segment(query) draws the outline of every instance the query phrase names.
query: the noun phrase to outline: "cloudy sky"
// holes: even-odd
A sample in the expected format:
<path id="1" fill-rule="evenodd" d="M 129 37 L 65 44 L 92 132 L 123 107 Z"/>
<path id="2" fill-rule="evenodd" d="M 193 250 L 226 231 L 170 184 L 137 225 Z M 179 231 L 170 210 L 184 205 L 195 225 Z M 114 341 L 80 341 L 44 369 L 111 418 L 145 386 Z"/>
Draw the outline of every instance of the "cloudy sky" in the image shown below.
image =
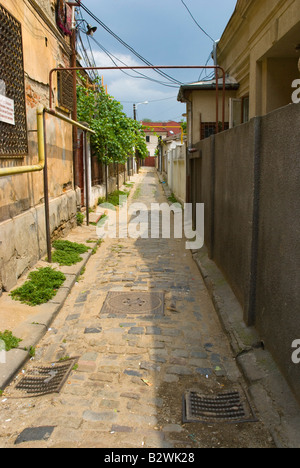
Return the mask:
<path id="1" fill-rule="evenodd" d="M 81 35 L 85 49 L 90 50 L 97 66 L 142 66 L 146 64 L 134 54 L 135 53 L 154 65 L 213 65 L 212 60 L 207 63 L 213 48 L 213 40 L 219 40 L 235 8 L 236 0 L 216 0 L 212 2 L 200 0 L 82 0 L 82 4 L 90 11 L 81 8 L 81 15 L 88 23 L 98 28 L 89 45 L 82 30 Z M 121 102 L 127 115 L 133 117 L 133 104 L 148 101 L 148 105 L 141 104 L 137 108 L 137 119 L 149 118 L 154 121 L 181 120 L 186 106 L 178 103 L 177 98 L 180 82 L 184 83 L 198 81 L 201 70 L 162 70 L 170 76 L 166 77 L 154 72 L 141 70 L 150 80 L 132 71 L 128 71 L 129 76 L 119 71 L 98 72 L 104 76 L 104 82 L 108 87 L 108 92 Z M 113 36 L 111 32 L 121 40 L 131 47 L 131 51 Z M 78 47 L 79 53 L 83 51 L 79 40 Z M 201 79 L 206 76 L 203 72 Z M 102 24 L 97 23 L 98 18 Z M 112 32 L 106 31 L 106 27 Z M 93 14 L 94 18 L 89 13 Z"/>

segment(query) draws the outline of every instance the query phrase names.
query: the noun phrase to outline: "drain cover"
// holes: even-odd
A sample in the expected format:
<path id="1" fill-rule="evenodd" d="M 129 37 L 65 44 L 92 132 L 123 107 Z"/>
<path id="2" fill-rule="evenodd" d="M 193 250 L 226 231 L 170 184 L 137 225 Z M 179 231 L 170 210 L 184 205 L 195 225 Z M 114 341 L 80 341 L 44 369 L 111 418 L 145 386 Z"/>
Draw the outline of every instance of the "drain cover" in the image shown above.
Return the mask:
<path id="1" fill-rule="evenodd" d="M 38 366 L 34 366 L 28 369 L 25 375 L 18 381 L 7 391 L 7 395 L 13 398 L 25 398 L 36 397 L 52 393 L 59 393 L 73 368 L 79 358 L 77 357 L 62 361 Z"/>
<path id="2" fill-rule="evenodd" d="M 210 396 L 201 394 L 198 390 L 189 390 L 184 394 L 183 401 L 183 423 L 201 422 L 208 423 L 223 422 L 228 423 L 251 422 L 256 422 L 257 420 L 246 396 L 243 390 L 240 391 L 236 390 L 229 392 Z"/>
<path id="3" fill-rule="evenodd" d="M 164 293 L 156 292 L 109 292 L 102 308 L 101 314 L 141 314 L 145 314 L 164 315 Z"/>

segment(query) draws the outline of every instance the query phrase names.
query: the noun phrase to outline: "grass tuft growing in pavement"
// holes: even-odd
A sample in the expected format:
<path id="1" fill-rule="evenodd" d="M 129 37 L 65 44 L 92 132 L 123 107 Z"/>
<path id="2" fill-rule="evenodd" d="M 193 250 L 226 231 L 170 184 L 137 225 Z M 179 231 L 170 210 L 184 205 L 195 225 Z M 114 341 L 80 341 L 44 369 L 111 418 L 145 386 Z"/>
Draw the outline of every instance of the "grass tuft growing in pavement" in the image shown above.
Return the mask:
<path id="1" fill-rule="evenodd" d="M 108 203 L 114 206 L 119 206 L 120 204 L 119 196 L 128 196 L 128 192 L 120 191 L 121 190 L 117 190 L 112 193 L 108 195 L 108 198 L 107 202 L 105 197 L 100 197 L 98 200 L 98 205 Z"/>
<path id="2" fill-rule="evenodd" d="M 57 293 L 57 291 L 62 285 L 66 279 L 64 274 L 49 267 L 41 268 L 29 274 L 29 280 L 25 282 L 23 286 L 11 292 L 10 295 L 13 299 L 25 304 L 32 306 L 40 305 L 46 303 L 54 297 Z"/>
<path id="3" fill-rule="evenodd" d="M 13 335 L 11 331 L 5 330 L 4 332 L 0 332 L 0 342 L 4 343 L 6 353 L 12 349 L 17 348 L 22 339 L 18 338 Z"/>
<path id="4" fill-rule="evenodd" d="M 79 244 L 74 242 L 72 242 L 65 240 L 58 240 L 53 242 L 53 247 L 55 248 L 55 252 L 53 253 L 52 258 L 53 262 L 57 263 L 61 266 L 70 266 L 80 262 L 83 258 L 79 255 L 85 253 L 90 249 L 83 244 Z"/>

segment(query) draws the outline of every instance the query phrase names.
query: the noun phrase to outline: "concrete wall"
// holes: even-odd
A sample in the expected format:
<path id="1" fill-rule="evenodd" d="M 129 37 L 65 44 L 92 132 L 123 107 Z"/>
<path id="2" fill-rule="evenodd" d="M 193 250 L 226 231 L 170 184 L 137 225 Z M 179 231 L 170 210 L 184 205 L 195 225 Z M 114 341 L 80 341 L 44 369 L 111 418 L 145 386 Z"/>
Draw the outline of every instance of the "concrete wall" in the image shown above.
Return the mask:
<path id="1" fill-rule="evenodd" d="M 172 149 L 168 151 L 167 156 L 168 165 L 167 176 L 167 181 L 170 188 L 176 197 L 181 203 L 185 203 L 186 199 L 186 144 L 182 144 L 184 145 L 179 145 Z"/>
<path id="2" fill-rule="evenodd" d="M 210 255 L 225 275 L 243 308 L 246 322 L 250 325 L 255 325 L 266 345 L 274 357 L 298 398 L 300 394 L 299 366 L 292 363 L 292 342 L 300 337 L 299 297 L 300 269 L 300 162 L 299 158 L 300 150 L 299 130 L 300 126 L 300 105 L 288 105 L 265 116 L 253 119 L 248 123 L 200 142 L 197 146 L 200 157 L 190 161 L 191 169 L 191 194 L 194 201 L 205 203 L 205 241 Z"/>
<path id="3" fill-rule="evenodd" d="M 46 252 L 45 213 L 43 204 L 40 204 L 18 215 L 13 218 L 0 223 L 0 290 L 10 291 L 16 285 L 18 278 L 28 271 Z M 80 201 L 80 190 L 70 190 L 65 194 L 51 200 L 50 205 L 50 226 L 53 237 L 58 237 L 67 234 L 71 228 L 75 227 L 77 222 L 76 219 L 77 206 Z"/>
<path id="4" fill-rule="evenodd" d="M 299 137 L 300 119 L 300 105 L 293 105 L 272 113 L 265 117 L 262 121 L 262 137 L 260 172 L 260 192 L 259 213 L 257 282 L 256 295 L 256 325 L 268 347 L 276 357 L 283 371 L 291 382 L 299 398 L 300 394 L 300 365 L 293 364 L 291 358 L 291 344 L 296 339 L 300 339 L 300 224 L 300 141 Z"/>

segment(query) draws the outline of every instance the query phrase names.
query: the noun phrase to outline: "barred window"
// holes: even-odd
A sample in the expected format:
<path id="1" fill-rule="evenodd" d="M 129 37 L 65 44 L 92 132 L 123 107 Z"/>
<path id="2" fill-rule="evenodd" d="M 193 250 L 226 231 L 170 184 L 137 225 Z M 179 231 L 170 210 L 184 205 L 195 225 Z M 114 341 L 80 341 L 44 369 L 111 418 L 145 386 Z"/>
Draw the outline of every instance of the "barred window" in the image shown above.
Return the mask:
<path id="1" fill-rule="evenodd" d="M 0 4 L 0 158 L 19 158 L 28 153 L 28 146 L 26 116 L 25 91 L 24 78 L 23 51 L 21 24 Z"/>

